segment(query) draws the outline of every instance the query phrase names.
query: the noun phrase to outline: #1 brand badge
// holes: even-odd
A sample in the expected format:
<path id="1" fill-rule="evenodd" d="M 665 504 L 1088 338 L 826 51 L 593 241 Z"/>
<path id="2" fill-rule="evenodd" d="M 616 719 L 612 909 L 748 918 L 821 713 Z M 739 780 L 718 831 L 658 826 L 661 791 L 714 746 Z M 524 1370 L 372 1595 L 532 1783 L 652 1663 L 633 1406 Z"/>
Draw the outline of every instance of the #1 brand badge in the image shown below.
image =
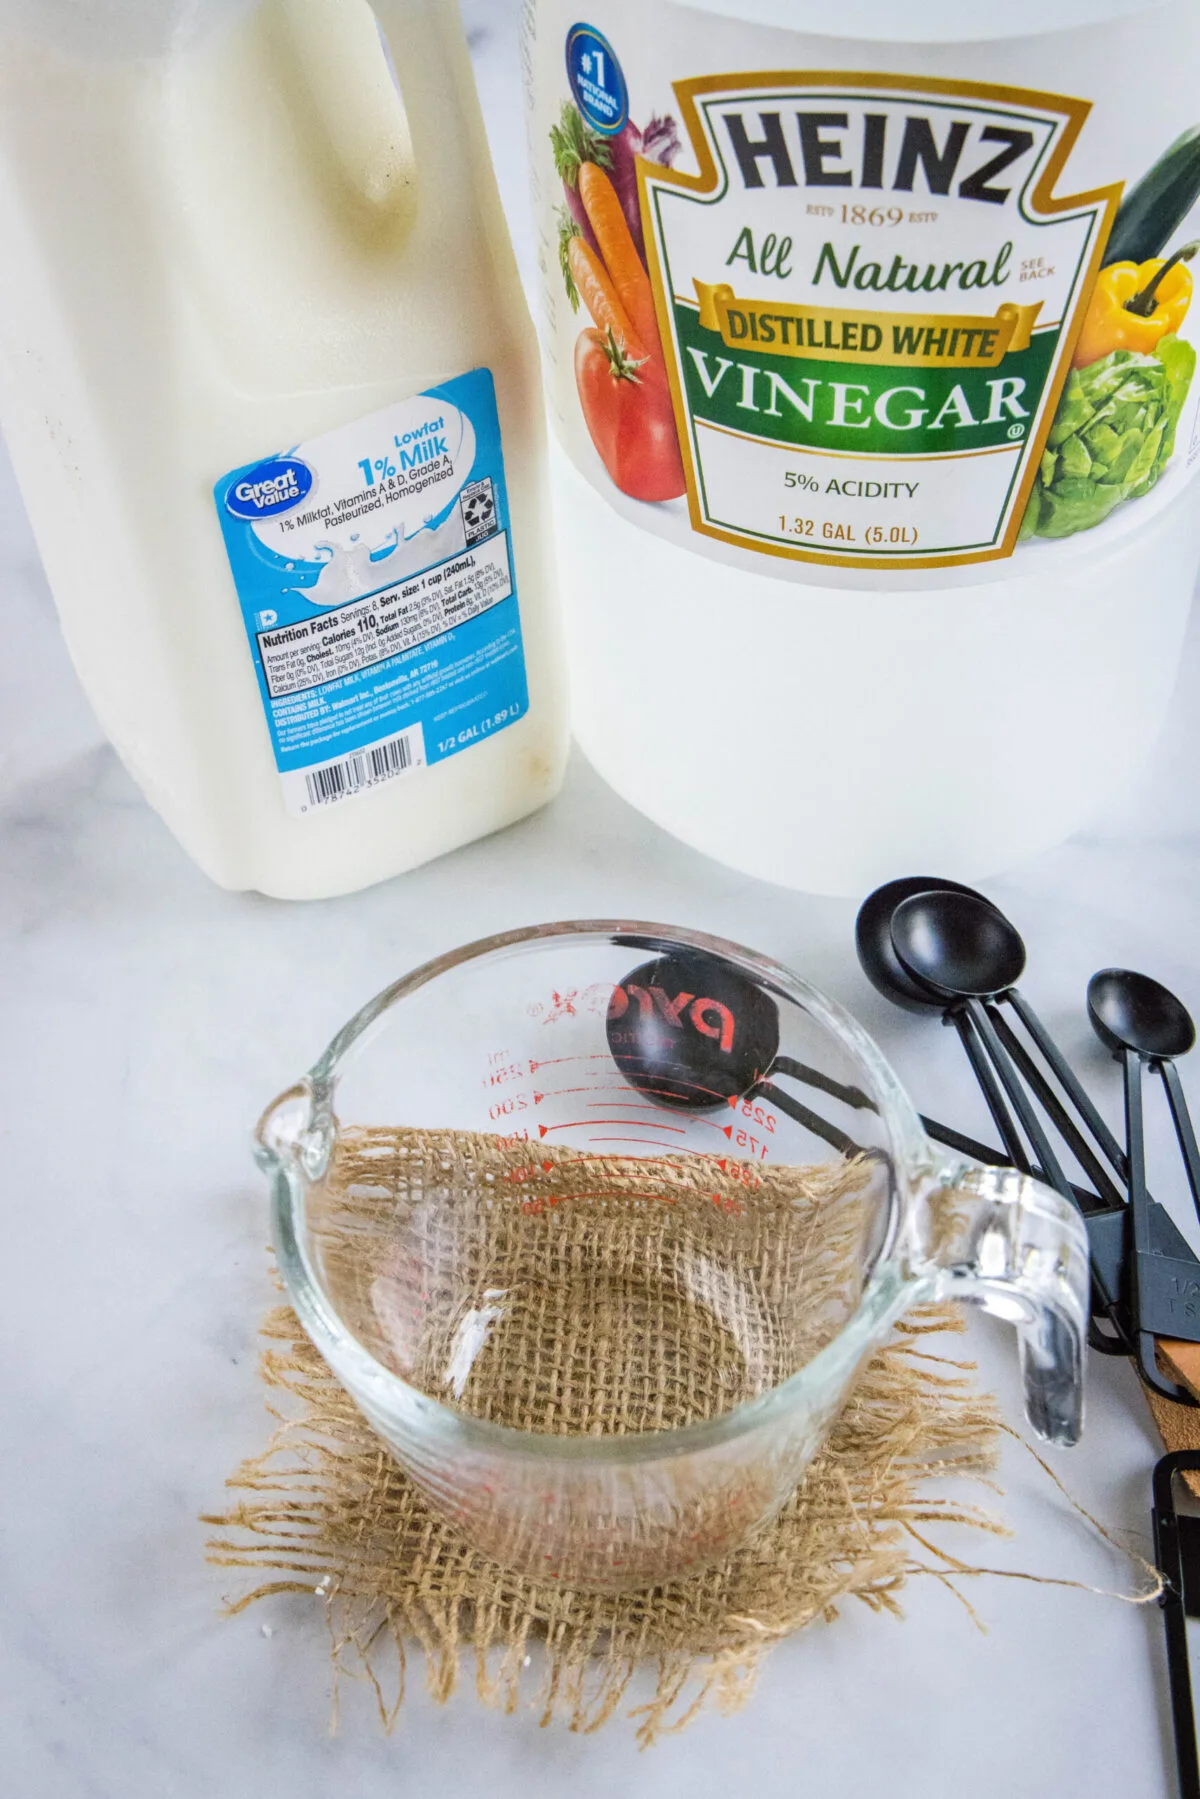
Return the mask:
<path id="1" fill-rule="evenodd" d="M 567 73 L 571 90 L 583 118 L 593 129 L 605 135 L 615 135 L 624 129 L 629 119 L 628 89 L 619 59 L 607 39 L 591 25 L 577 24 L 568 34 L 566 46 Z"/>

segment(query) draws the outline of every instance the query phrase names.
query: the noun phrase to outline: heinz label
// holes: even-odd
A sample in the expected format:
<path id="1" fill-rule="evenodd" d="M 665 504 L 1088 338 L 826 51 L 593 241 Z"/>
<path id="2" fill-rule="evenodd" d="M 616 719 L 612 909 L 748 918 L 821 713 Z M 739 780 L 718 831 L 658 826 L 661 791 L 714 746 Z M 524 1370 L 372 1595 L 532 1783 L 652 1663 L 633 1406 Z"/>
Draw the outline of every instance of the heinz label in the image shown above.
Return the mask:
<path id="1" fill-rule="evenodd" d="M 526 20 L 535 182 L 541 205 L 547 336 L 560 433 L 578 468 L 626 514 L 669 536 L 714 540 L 750 557 L 863 569 L 931 568 L 1022 556 L 1026 546 L 1133 523 L 1151 490 L 1183 479 L 1195 455 L 1189 220 L 1200 185 L 1200 107 L 1173 76 L 1153 118 L 1131 122 L 1124 102 L 1128 21 L 1000 46 L 859 46 L 852 73 L 830 57 L 851 47 L 678 6 L 609 0 L 584 24 L 554 0 L 541 0 Z"/>

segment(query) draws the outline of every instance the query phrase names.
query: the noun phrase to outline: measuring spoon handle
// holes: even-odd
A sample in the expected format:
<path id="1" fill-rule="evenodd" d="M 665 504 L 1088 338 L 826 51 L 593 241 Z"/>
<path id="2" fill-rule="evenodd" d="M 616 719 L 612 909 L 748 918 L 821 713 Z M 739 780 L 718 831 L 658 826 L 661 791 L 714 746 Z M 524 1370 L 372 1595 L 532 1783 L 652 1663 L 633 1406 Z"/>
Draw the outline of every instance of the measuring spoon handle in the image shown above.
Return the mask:
<path id="1" fill-rule="evenodd" d="M 1200 1216 L 1200 1153 L 1187 1102 L 1174 1061 L 1168 1059 L 1160 1062 L 1158 1066 L 1165 1086 L 1195 1208 Z"/>

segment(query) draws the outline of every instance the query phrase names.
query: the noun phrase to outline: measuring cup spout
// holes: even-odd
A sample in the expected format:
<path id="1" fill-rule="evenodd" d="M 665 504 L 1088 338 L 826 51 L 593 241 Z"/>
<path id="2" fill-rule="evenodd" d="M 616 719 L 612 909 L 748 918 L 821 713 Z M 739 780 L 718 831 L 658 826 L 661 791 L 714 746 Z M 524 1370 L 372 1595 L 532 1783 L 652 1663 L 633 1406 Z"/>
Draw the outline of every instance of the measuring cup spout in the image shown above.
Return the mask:
<path id="1" fill-rule="evenodd" d="M 308 1179 L 320 1178 L 328 1158 L 333 1133 L 329 1125 L 322 1129 L 312 1088 L 308 1081 L 301 1081 L 277 1097 L 264 1111 L 254 1129 L 254 1153 L 259 1165 L 270 1173 L 287 1164 L 300 1165 Z"/>
<path id="2" fill-rule="evenodd" d="M 1077 1210 L 1046 1185 L 1016 1171 L 956 1162 L 942 1169 L 939 1186 L 929 1195 L 922 1226 L 925 1236 L 914 1272 L 932 1297 L 961 1299 L 1013 1324 L 1019 1333 L 1027 1419 L 1040 1438 L 1066 1447 L 1079 1441 L 1083 1422 L 1083 1362 L 1088 1313 L 1089 1253 L 1085 1228 Z"/>

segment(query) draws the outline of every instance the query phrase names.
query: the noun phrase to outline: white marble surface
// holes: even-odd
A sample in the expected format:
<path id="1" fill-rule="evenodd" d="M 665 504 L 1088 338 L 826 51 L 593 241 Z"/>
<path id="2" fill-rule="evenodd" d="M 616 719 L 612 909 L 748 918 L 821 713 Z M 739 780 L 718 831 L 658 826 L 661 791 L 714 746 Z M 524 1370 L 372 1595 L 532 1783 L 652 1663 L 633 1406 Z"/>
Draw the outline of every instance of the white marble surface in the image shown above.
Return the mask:
<path id="1" fill-rule="evenodd" d="M 1115 1792 L 1141 1799 L 1167 1792 L 1160 1616 L 1087 1593 L 994 1578 L 969 1590 L 986 1633 L 932 1580 L 913 1585 L 902 1625 L 857 1608 L 776 1651 L 750 1709 L 734 1720 L 711 1718 L 643 1756 L 623 1721 L 591 1739 L 482 1711 L 469 1690 L 441 1712 L 415 1679 L 395 1737 L 382 1737 L 366 1692 L 345 1692 L 340 1735 L 328 1736 L 330 1682 L 324 1626 L 317 1603 L 288 1597 L 230 1623 L 218 1611 L 236 1582 L 206 1566 L 197 1512 L 221 1506 L 224 1476 L 267 1430 L 254 1369 L 256 1324 L 268 1300 L 266 1195 L 246 1151 L 250 1120 L 360 1002 L 398 972 L 466 939 L 541 918 L 612 913 L 682 922 L 738 938 L 791 963 L 850 1005 L 885 1044 L 922 1105 L 965 1126 L 984 1123 L 950 1034 L 892 1012 L 868 989 L 851 952 L 852 906 L 807 899 L 737 877 L 670 841 L 624 806 L 578 761 L 561 799 L 537 819 L 401 880 L 345 901 L 296 908 L 216 891 L 189 865 L 104 746 L 65 656 L 20 503 L 6 468 L 0 472 L 0 592 L 7 632 L 0 677 L 1 1159 L 7 1274 L 0 1316 L 3 1506 L 0 1534 L 0 1789 L 18 1799 L 325 1799 L 325 1795 L 651 1795 L 937 1799 L 965 1789 L 985 1799 Z M 1147 967 L 1200 1009 L 1200 708 L 1200 630 L 1193 630 L 1180 689 L 1151 769 L 1089 833 L 990 887 L 1024 929 L 1031 953 L 1026 989 L 1119 1114 L 1115 1072 L 1091 1045 L 1080 1005 L 1088 973 L 1109 961 Z M 1157 1447 L 1140 1394 L 1125 1365 L 1093 1361 L 1087 1441 L 1055 1462 L 1077 1497 L 1147 1549 L 1150 1471 Z M 1016 1444 L 1004 1456 L 1005 1513 L 1017 1536 L 986 1550 L 995 1565 L 1126 1587 L 1134 1572 L 1094 1539 Z M 516 108 L 515 0 L 467 0 L 469 19 L 504 191 L 524 253 L 529 243 Z M 1014 1421 L 1020 1416 L 1011 1343 L 998 1327 L 975 1327 L 972 1341 Z M 1194 1237 L 1178 1179 L 1156 1177 Z M 1200 1107 L 1200 1057 L 1184 1078 Z"/>

